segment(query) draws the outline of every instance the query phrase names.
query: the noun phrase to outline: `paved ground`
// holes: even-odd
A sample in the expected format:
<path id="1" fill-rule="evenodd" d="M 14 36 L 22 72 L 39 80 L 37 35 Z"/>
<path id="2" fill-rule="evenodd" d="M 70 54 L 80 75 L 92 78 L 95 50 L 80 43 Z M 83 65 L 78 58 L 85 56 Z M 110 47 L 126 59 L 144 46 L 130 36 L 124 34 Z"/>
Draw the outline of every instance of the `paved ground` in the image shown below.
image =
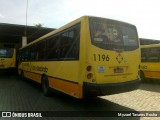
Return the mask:
<path id="1" fill-rule="evenodd" d="M 41 91 L 41 87 L 29 81 L 23 81 L 18 77 L 14 75 L 10 76 L 6 74 L 0 73 L 0 111 L 94 111 L 92 110 L 99 111 L 160 111 L 160 84 L 150 83 L 145 83 L 141 84 L 140 89 L 131 92 L 114 95 L 99 97 L 96 98 L 91 100 L 85 101 L 81 101 L 65 95 L 59 94 L 54 94 L 50 97 L 46 97 L 42 95 Z M 114 118 L 96 117 L 82 117 L 84 118 L 82 119 L 91 120 L 100 120 L 98 119 L 107 120 L 125 120 L 123 119 L 130 120 L 143 120 L 147 119 L 151 120 L 155 119 L 159 119 L 155 117 L 148 117 L 150 118 L 142 117 L 133 117 L 135 118 L 127 117 L 123 118 L 119 117 Z M 48 120 L 59 120 L 63 119 L 72 120 L 81 120 L 82 118 L 80 117 L 56 117 L 52 118 L 43 118 L 41 119 Z M 17 118 L 8 118 L 8 120 L 17 120 Z M 24 120 L 24 118 L 18 118 L 18 119 L 22 119 Z M 32 120 L 35 120 L 35 118 L 32 118 Z M 1 117 L 0 120 L 2 119 Z"/>
<path id="2" fill-rule="evenodd" d="M 128 108 L 131 108 L 137 111 L 160 111 L 160 84 L 154 83 L 142 83 L 140 87 L 140 89 L 139 89 L 131 92 L 118 94 L 116 95 L 106 96 L 100 97 L 102 98 L 113 102 L 119 104 Z M 159 119 L 160 120 L 160 116 L 159 118 L 152 118 L 154 117 L 147 118 L 144 117 L 140 119 L 142 120 L 146 119 L 150 120 L 157 119 L 157 120 Z"/>

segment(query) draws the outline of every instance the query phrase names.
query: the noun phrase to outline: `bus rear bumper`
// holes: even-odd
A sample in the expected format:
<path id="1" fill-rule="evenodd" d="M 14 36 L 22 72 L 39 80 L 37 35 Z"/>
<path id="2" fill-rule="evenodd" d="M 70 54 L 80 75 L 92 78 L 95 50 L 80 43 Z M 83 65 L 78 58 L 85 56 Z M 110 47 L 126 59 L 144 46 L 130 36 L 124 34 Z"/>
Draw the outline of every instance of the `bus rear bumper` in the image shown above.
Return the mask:
<path id="1" fill-rule="evenodd" d="M 86 83 L 85 81 L 84 86 L 84 95 L 88 96 L 92 95 L 90 96 L 97 96 L 110 95 L 120 93 L 127 92 L 138 89 L 140 84 L 140 79 L 135 79 L 137 80 L 128 81 L 128 82 L 109 84 L 98 84 Z"/>

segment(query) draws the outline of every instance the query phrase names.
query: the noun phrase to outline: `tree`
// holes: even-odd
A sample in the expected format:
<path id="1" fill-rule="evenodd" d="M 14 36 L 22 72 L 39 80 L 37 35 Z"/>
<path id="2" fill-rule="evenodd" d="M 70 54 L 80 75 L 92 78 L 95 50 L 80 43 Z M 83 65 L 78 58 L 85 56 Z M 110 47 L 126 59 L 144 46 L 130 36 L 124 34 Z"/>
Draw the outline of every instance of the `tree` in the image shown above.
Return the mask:
<path id="1" fill-rule="evenodd" d="M 35 24 L 36 27 L 43 27 L 43 24 L 39 23 Z"/>

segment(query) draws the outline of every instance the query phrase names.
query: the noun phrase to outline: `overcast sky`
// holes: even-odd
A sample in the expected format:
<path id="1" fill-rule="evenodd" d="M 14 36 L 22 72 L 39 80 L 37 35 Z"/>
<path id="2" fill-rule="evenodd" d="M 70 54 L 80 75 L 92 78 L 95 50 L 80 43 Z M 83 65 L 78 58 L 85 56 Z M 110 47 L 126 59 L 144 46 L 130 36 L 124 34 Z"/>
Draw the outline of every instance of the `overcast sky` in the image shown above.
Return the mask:
<path id="1" fill-rule="evenodd" d="M 139 36 L 141 38 L 155 39 L 160 40 L 160 0 L 28 0 L 27 20 L 27 24 L 30 25 L 34 25 L 38 23 L 42 23 L 44 27 L 54 28 L 58 28 L 71 21 L 80 17 L 84 15 L 88 15 L 114 19 L 130 23 L 136 25 L 138 30 Z M 0 23 L 4 23 L 19 24 L 25 25 L 26 23 L 26 12 L 27 0 L 0 0 Z"/>

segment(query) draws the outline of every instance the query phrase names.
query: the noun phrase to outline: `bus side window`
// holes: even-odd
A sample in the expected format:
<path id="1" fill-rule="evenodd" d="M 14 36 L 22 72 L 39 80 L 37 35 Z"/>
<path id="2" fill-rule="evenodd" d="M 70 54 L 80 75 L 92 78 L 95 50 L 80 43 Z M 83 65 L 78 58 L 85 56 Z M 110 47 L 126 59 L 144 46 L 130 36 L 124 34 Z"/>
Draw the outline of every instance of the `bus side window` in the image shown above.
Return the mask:
<path id="1" fill-rule="evenodd" d="M 34 48 L 36 46 L 33 46 L 30 51 L 30 60 L 32 61 L 36 60 L 36 52 Z"/>
<path id="2" fill-rule="evenodd" d="M 54 35 L 56 36 L 53 36 L 49 38 L 48 39 L 46 43 L 46 52 L 45 50 L 46 58 L 47 60 L 51 60 L 51 59 L 53 60 L 57 60 L 59 57 L 59 52 L 58 47 L 59 49 L 59 35 Z"/>
<path id="3" fill-rule="evenodd" d="M 150 50 L 148 54 L 149 54 L 149 61 L 152 62 L 158 62 L 159 60 L 158 48 L 150 48 Z"/>
<path id="4" fill-rule="evenodd" d="M 147 49 L 142 48 L 141 51 L 141 62 L 147 62 Z"/>
<path id="5" fill-rule="evenodd" d="M 60 45 L 60 59 L 67 60 L 75 60 L 79 59 L 79 40 L 80 32 L 79 28 L 80 30 L 79 24 L 75 26 L 74 27 L 69 29 L 63 33 L 62 33 L 61 37 L 62 36 L 60 43 L 61 47 Z"/>
<path id="6" fill-rule="evenodd" d="M 46 42 L 42 41 L 40 42 L 36 44 L 35 43 L 34 49 L 34 53 L 31 53 L 35 55 L 31 57 L 34 57 L 35 60 L 44 60 L 45 58 L 45 43 Z"/>

